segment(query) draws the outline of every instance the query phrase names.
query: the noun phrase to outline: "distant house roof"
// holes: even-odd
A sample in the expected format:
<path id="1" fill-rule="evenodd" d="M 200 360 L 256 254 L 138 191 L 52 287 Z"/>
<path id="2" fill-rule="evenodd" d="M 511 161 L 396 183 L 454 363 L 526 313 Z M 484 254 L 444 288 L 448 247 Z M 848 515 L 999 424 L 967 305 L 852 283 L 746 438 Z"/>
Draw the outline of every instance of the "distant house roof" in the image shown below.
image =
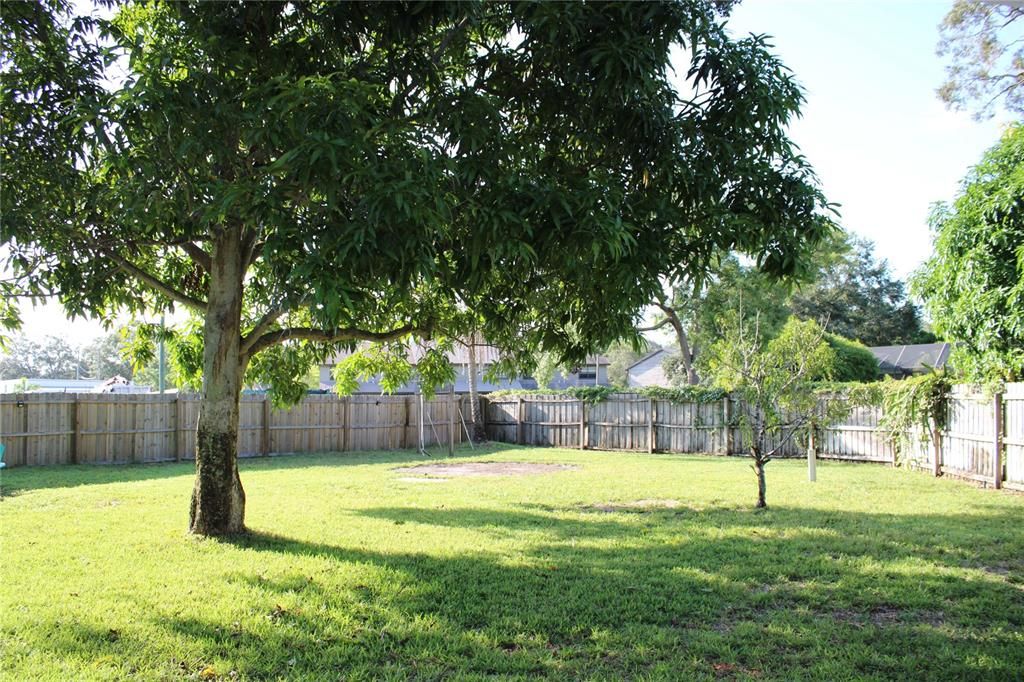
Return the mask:
<path id="1" fill-rule="evenodd" d="M 646 363 L 650 359 L 663 354 L 673 354 L 677 351 L 662 348 L 653 351 L 643 356 L 635 362 L 626 368 L 627 372 L 631 369 L 642 363 Z"/>
<path id="2" fill-rule="evenodd" d="M 950 353 L 951 347 L 949 343 L 923 344 L 873 347 L 869 348 L 879 362 L 880 370 L 885 374 L 904 376 L 926 372 L 932 368 L 943 368 L 946 364 Z"/>
<path id="3" fill-rule="evenodd" d="M 679 354 L 675 349 L 659 349 L 646 355 L 628 367 L 626 371 L 628 386 L 634 387 L 651 386 L 669 386 L 670 382 L 664 371 L 664 363 L 666 358 Z"/>
<path id="4" fill-rule="evenodd" d="M 500 358 L 500 351 L 496 347 L 486 343 L 476 343 L 476 359 L 479 366 L 484 366 L 496 363 Z M 468 347 L 460 343 L 456 343 L 453 349 L 447 355 L 449 362 L 455 365 L 469 365 Z M 416 365 L 426 352 L 427 346 L 413 341 L 408 347 L 407 358 L 410 364 Z M 595 364 L 607 366 L 610 362 L 606 355 L 587 356 L 587 360 L 582 367 L 594 366 Z M 333 366 L 353 353 L 346 351 L 342 351 L 337 353 L 324 364 Z"/>

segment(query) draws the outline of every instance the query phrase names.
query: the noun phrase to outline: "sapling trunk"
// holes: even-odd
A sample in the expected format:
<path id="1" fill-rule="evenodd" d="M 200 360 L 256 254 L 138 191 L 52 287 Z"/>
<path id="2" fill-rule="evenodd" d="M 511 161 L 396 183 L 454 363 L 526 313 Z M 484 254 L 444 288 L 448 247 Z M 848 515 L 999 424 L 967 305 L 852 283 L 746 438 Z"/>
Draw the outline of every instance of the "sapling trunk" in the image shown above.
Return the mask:
<path id="1" fill-rule="evenodd" d="M 767 508 L 766 497 L 766 487 L 765 468 L 766 462 L 763 457 L 763 453 L 757 446 L 751 448 L 751 455 L 754 460 L 753 468 L 757 477 L 758 485 L 758 498 L 756 508 Z"/>

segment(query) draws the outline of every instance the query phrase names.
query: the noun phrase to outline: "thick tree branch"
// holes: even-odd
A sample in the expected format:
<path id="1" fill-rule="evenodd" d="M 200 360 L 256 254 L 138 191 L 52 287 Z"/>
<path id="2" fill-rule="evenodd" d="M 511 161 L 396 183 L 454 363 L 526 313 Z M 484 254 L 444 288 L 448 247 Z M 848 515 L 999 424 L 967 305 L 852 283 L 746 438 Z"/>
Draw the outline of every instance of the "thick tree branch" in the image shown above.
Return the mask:
<path id="1" fill-rule="evenodd" d="M 662 328 L 667 325 L 671 323 L 671 321 L 669 318 L 665 318 L 660 322 L 656 324 L 650 326 L 642 327 L 638 327 L 637 331 L 641 332 L 654 331 Z"/>
<path id="2" fill-rule="evenodd" d="M 105 251 L 106 255 L 123 271 L 137 280 L 146 287 L 158 292 L 175 301 L 201 312 L 205 312 L 207 308 L 206 302 L 188 295 L 178 290 L 123 258 L 112 252 Z"/>
<path id="3" fill-rule="evenodd" d="M 281 316 L 287 312 L 289 308 L 284 305 L 270 307 L 256 323 L 251 331 L 242 338 L 241 351 L 243 354 L 248 353 L 252 345 L 261 337 L 268 332 L 270 328 Z"/>
<path id="4" fill-rule="evenodd" d="M 176 245 L 180 248 L 196 262 L 205 272 L 209 273 L 212 266 L 211 257 L 208 253 L 193 242 L 188 241 Z"/>
<path id="5" fill-rule="evenodd" d="M 248 349 L 244 354 L 250 358 L 270 346 L 290 340 L 305 340 L 326 343 L 335 343 L 345 341 L 358 341 L 385 342 L 395 340 L 412 333 L 417 333 L 424 336 L 429 336 L 431 330 L 430 326 L 420 327 L 410 324 L 385 332 L 374 332 L 353 328 L 340 328 L 325 330 L 306 327 L 292 327 L 265 333 L 247 343 Z"/>

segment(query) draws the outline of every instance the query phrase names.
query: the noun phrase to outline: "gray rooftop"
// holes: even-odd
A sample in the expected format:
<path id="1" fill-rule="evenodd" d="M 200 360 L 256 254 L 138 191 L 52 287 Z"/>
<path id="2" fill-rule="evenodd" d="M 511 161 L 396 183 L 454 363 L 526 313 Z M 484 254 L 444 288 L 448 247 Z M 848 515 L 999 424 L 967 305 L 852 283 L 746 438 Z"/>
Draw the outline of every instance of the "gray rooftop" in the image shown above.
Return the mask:
<path id="1" fill-rule="evenodd" d="M 943 368 L 946 364 L 951 348 L 950 343 L 934 343 L 930 344 L 901 345 L 872 347 L 868 349 L 874 354 L 879 363 L 881 371 L 885 374 L 896 374 L 901 375 L 926 372 L 933 368 Z"/>

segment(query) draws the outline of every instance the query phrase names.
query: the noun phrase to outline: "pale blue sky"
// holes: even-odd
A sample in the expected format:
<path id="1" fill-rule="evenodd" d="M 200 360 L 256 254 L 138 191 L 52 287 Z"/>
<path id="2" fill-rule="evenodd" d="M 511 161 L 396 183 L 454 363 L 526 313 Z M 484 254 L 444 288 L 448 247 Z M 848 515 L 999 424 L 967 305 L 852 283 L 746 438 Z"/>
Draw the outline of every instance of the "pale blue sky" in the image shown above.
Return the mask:
<path id="1" fill-rule="evenodd" d="M 888 259 L 896 275 L 904 278 L 932 252 L 927 219 L 932 202 L 953 199 L 965 173 L 998 138 L 1009 117 L 1005 112 L 992 121 L 975 122 L 968 113 L 948 112 L 934 94 L 943 79 L 943 60 L 935 54 L 939 24 L 953 1 L 745 0 L 735 10 L 728 24 L 735 34 L 760 33 L 771 35 L 775 51 L 807 90 L 803 118 L 791 126 L 791 135 L 817 171 L 828 199 L 841 205 L 842 223 L 846 229 L 875 241 L 878 255 Z"/>
<path id="2" fill-rule="evenodd" d="M 946 111 L 934 94 L 943 77 L 943 62 L 936 56 L 937 26 L 953 0 L 881 1 L 851 0 L 745 0 L 735 10 L 728 24 L 735 34 L 762 33 L 771 35 L 776 52 L 793 71 L 807 92 L 803 118 L 792 126 L 791 135 L 814 166 L 830 201 L 841 204 L 842 224 L 851 231 L 875 241 L 878 255 L 888 259 L 898 277 L 905 277 L 928 256 L 932 249 L 926 220 L 931 203 L 953 198 L 965 173 L 998 138 L 1001 127 L 1010 119 L 1006 114 L 979 124 L 967 114 Z M 56 304 L 25 312 L 26 331 L 33 336 L 57 334 L 82 344 L 102 332 L 98 324 L 80 321 L 68 324 Z"/>

